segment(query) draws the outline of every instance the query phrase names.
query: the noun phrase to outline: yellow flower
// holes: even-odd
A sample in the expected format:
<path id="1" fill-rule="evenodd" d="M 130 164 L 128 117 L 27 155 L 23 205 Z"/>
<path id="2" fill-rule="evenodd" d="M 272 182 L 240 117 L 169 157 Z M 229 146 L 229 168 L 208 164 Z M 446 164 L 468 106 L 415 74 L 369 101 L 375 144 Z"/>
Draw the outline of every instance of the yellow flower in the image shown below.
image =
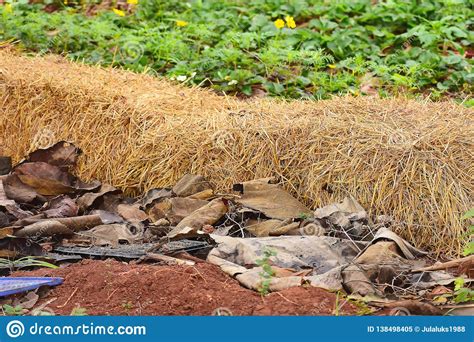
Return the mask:
<path id="1" fill-rule="evenodd" d="M 12 5 L 8 3 L 6 3 L 5 6 L 5 12 L 8 13 L 12 13 L 13 9 L 12 10 Z"/>
<path id="2" fill-rule="evenodd" d="M 121 10 L 114 8 L 112 9 L 115 14 L 122 17 L 125 16 L 125 12 Z"/>
<path id="3" fill-rule="evenodd" d="M 285 26 L 285 22 L 281 19 L 277 19 L 274 23 L 274 24 L 277 29 L 281 29 Z"/>
<path id="4" fill-rule="evenodd" d="M 177 26 L 180 27 L 184 27 L 188 25 L 188 22 L 180 20 L 177 20 L 176 23 Z"/>
<path id="5" fill-rule="evenodd" d="M 286 16 L 285 19 L 287 26 L 292 29 L 295 28 L 296 28 L 296 24 L 293 17 L 291 16 Z"/>
<path id="6" fill-rule="evenodd" d="M 332 64 L 330 64 L 327 66 L 331 69 L 335 69 L 336 67 L 336 65 Z"/>
<path id="7" fill-rule="evenodd" d="M 138 4 L 138 0 L 127 0 L 127 3 L 133 5 L 137 5 Z"/>

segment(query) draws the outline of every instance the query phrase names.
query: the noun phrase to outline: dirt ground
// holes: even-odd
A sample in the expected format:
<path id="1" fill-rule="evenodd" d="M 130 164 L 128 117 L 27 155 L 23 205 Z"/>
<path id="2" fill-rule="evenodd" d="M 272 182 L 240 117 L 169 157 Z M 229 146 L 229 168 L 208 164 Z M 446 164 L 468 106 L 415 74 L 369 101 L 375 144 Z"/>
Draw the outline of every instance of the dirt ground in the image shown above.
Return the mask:
<path id="1" fill-rule="evenodd" d="M 337 305 L 340 313 L 344 315 L 357 314 L 357 307 L 348 302 L 340 301 L 336 306 L 336 295 L 319 288 L 311 287 L 295 287 L 271 294 L 263 298 L 257 293 L 240 286 L 238 282 L 224 273 L 216 266 L 206 263 L 198 263 L 194 266 L 135 264 L 124 263 L 114 260 L 99 261 L 95 260 L 86 260 L 63 268 L 16 272 L 12 276 L 51 276 L 64 278 L 64 283 L 54 288 L 42 299 L 40 303 L 55 299 L 46 307 L 61 315 L 69 315 L 75 307 L 85 308 L 88 315 L 214 315 L 219 308 L 225 314 L 230 311 L 231 315 L 333 315 Z"/>

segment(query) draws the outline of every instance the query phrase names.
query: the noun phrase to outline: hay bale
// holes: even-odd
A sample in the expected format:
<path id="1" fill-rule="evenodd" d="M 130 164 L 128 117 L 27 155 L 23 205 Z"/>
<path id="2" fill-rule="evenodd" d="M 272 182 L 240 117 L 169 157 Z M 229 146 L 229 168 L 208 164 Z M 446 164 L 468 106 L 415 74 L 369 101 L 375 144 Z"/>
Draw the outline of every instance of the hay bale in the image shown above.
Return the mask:
<path id="1" fill-rule="evenodd" d="M 269 100 L 244 101 L 218 96 L 206 90 L 185 88 L 148 76 L 75 64 L 56 57 L 27 58 L 4 51 L 0 53 L 0 98 L 2 105 L 0 127 L 2 131 L 1 154 L 12 155 L 16 162 L 29 151 L 43 144 L 62 139 L 73 141 L 85 151 L 78 171 L 85 179 L 98 178 L 135 194 L 153 187 L 173 185 L 185 172 L 202 173 L 220 189 L 229 189 L 232 183 L 260 177 L 279 176 L 286 188 L 311 207 L 323 206 L 351 193 L 373 215 L 384 214 L 391 215 L 401 222 L 396 230 L 420 248 L 427 248 L 436 253 L 457 254 L 462 247 L 464 226 L 460 221 L 461 214 L 474 204 L 474 152 L 473 111 L 449 102 L 440 103 L 418 102 L 403 99 L 343 98 L 317 102 Z"/>

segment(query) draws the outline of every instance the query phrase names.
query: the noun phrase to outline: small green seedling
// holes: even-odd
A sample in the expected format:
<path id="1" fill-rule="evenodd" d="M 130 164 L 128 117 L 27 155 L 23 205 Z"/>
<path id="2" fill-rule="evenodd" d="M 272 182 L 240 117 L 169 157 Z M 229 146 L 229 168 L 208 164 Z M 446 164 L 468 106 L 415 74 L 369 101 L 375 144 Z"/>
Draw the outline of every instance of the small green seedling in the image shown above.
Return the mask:
<path id="1" fill-rule="evenodd" d="M 472 238 L 474 235 L 474 225 L 470 225 L 468 229 L 468 236 L 471 238 L 464 250 L 463 253 L 464 256 L 468 256 L 474 254 L 474 241 Z M 474 218 L 474 208 L 472 208 L 472 209 L 465 213 L 462 217 L 463 220 L 470 219 Z"/>
<path id="2" fill-rule="evenodd" d="M 71 312 L 70 316 L 87 316 L 87 310 L 84 308 L 77 306 L 79 307 L 75 307 Z"/>
<path id="3" fill-rule="evenodd" d="M 21 305 L 13 306 L 6 304 L 5 303 L 2 307 L 2 309 L 4 313 L 4 315 L 9 316 L 21 316 L 23 315 L 25 310 L 23 308 Z"/>
<path id="4" fill-rule="evenodd" d="M 261 281 L 260 286 L 258 290 L 262 296 L 268 295 L 270 292 L 270 286 L 271 280 L 275 274 L 271 266 L 270 262 L 270 258 L 277 255 L 276 251 L 274 251 L 266 247 L 263 253 L 263 258 L 256 260 L 257 265 L 262 267 L 263 271 L 258 274 L 261 276 Z"/>
<path id="5" fill-rule="evenodd" d="M 464 286 L 466 281 L 462 278 L 456 278 L 454 284 L 455 282 L 454 293 L 454 299 L 455 303 L 463 303 L 470 302 L 474 300 L 474 290 L 471 289 Z"/>
<path id="6" fill-rule="evenodd" d="M 310 216 L 306 213 L 300 213 L 298 216 L 299 219 L 304 220 L 308 219 L 309 217 Z"/>
<path id="7" fill-rule="evenodd" d="M 129 302 L 124 302 L 123 301 L 122 306 L 125 310 L 129 310 L 133 309 L 133 305 L 132 302 L 128 301 Z"/>

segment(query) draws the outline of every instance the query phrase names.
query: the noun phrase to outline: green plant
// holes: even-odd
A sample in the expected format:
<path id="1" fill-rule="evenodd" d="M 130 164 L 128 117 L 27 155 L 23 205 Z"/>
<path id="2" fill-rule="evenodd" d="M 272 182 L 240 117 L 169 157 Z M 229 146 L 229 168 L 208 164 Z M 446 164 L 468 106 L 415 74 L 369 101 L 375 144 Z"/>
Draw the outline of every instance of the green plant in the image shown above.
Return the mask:
<path id="1" fill-rule="evenodd" d="M 0 269 L 7 269 L 14 270 L 29 267 L 37 267 L 58 268 L 58 266 L 52 264 L 38 259 L 40 257 L 32 256 L 28 256 L 15 260 L 11 260 L 3 258 L 0 258 Z"/>
<path id="2" fill-rule="evenodd" d="M 465 287 L 465 280 L 459 277 L 455 279 L 454 295 L 453 296 L 456 303 L 470 302 L 474 300 L 474 290 Z M 474 243 L 471 238 L 463 252 L 464 255 L 467 256 L 474 254 Z M 462 217 L 463 220 L 468 219 L 474 218 L 474 208 L 464 214 Z M 469 226 L 468 236 L 471 237 L 474 233 L 474 224 Z"/>
<path id="3" fill-rule="evenodd" d="M 270 291 L 270 284 L 272 279 L 275 274 L 271 266 L 270 262 L 270 258 L 277 255 L 276 251 L 272 250 L 269 248 L 265 248 L 263 252 L 263 258 L 256 260 L 258 266 L 262 267 L 263 271 L 259 273 L 261 280 L 260 285 L 258 289 L 259 293 L 263 296 L 268 295 Z"/>
<path id="4" fill-rule="evenodd" d="M 123 301 L 122 306 L 125 310 L 129 310 L 133 309 L 133 305 L 132 302 L 128 301 L 129 302 L 124 302 Z"/>
<path id="5" fill-rule="evenodd" d="M 468 232 L 467 234 L 470 239 L 462 254 L 466 256 L 474 254 L 474 242 L 472 238 L 474 234 L 474 225 L 470 225 L 468 228 Z M 473 219 L 474 217 L 474 208 L 466 212 L 462 217 L 462 219 Z"/>
<path id="6" fill-rule="evenodd" d="M 458 303 L 470 302 L 474 300 L 474 291 L 470 288 L 465 287 L 465 280 L 462 278 L 458 278 L 455 280 L 454 295 L 454 300 L 457 304 Z"/>
<path id="7" fill-rule="evenodd" d="M 319 99 L 341 94 L 381 94 L 404 94 L 408 95 L 427 94 L 434 100 L 455 94 L 469 105 L 474 80 L 472 50 L 474 12 L 469 0 L 426 0 L 422 2 L 402 0 L 385 1 L 357 0 L 324 1 L 320 0 L 301 0 L 288 2 L 260 0 L 250 2 L 242 0 L 200 1 L 185 2 L 177 0 L 142 0 L 123 16 L 118 15 L 106 6 L 94 16 L 86 15 L 87 7 L 78 1 L 70 1 L 67 6 L 56 0 L 58 10 L 51 13 L 44 12 L 45 4 L 8 0 L 4 6 L 0 5 L 0 41 L 12 39 L 19 42 L 20 48 L 37 53 L 59 53 L 87 63 L 109 66 L 121 66 L 135 71 L 163 75 L 178 82 L 210 87 L 220 93 L 237 94 L 248 96 L 265 93 L 272 96 Z M 294 16 L 296 28 L 277 28 L 274 21 Z"/>
<path id="8" fill-rule="evenodd" d="M 74 308 L 73 309 L 70 314 L 70 316 L 87 316 L 87 309 L 79 306 L 78 306 Z"/>
<path id="9" fill-rule="evenodd" d="M 334 313 L 332 313 L 336 316 L 338 316 L 340 315 L 340 311 L 342 307 L 343 303 L 342 306 L 339 301 L 340 296 L 342 295 L 340 291 L 337 291 L 336 295 L 335 306 Z"/>
<path id="10" fill-rule="evenodd" d="M 18 305 L 14 307 L 10 305 L 6 304 L 2 305 L 2 307 L 4 314 L 4 315 L 11 316 L 19 316 L 23 315 L 25 310 L 23 308 L 21 305 Z"/>
<path id="11" fill-rule="evenodd" d="M 300 213 L 298 216 L 299 219 L 304 220 L 309 218 L 309 215 L 306 213 Z"/>

